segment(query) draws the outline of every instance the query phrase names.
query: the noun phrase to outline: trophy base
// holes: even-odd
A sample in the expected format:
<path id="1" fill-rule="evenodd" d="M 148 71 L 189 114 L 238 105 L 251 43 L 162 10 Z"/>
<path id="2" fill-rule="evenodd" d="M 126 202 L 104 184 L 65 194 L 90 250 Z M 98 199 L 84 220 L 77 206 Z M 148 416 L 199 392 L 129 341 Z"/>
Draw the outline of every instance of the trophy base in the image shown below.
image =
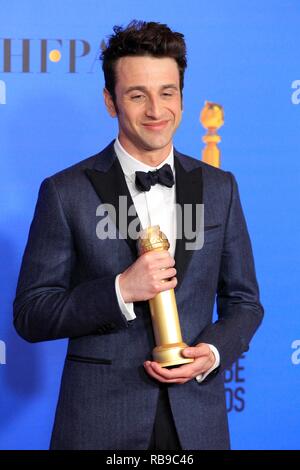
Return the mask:
<path id="1" fill-rule="evenodd" d="M 170 344 L 163 346 L 158 346 L 154 348 L 152 354 L 154 361 L 158 362 L 161 367 L 165 367 L 178 366 L 184 364 L 193 362 L 195 360 L 192 358 L 186 358 L 181 355 L 181 351 L 189 346 L 182 342 L 180 343 L 176 343 Z"/>

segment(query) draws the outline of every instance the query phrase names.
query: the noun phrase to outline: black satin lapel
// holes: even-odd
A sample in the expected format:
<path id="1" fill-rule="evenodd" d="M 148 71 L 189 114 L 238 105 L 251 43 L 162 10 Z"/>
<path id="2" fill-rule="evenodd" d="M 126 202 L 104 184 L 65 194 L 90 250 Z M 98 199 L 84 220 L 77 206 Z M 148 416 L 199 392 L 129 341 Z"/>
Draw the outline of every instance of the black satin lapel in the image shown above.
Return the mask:
<path id="1" fill-rule="evenodd" d="M 185 204 L 191 204 L 193 209 L 192 212 L 192 219 L 193 227 L 196 227 L 196 204 L 202 204 L 202 193 L 203 189 L 202 178 L 202 168 L 200 167 L 187 171 L 183 167 L 179 158 L 175 156 L 174 161 L 176 176 L 176 203 L 181 206 L 181 213 L 183 214 L 183 208 Z M 190 260 L 194 250 L 186 250 L 186 243 L 191 241 L 186 238 L 186 236 L 183 225 L 184 217 L 181 221 L 177 216 L 177 236 L 175 254 L 175 258 L 178 284 L 177 285 L 177 289 L 181 283 Z"/>
<path id="2" fill-rule="evenodd" d="M 94 169 L 87 169 L 84 171 L 92 184 L 102 203 L 107 204 L 111 204 L 115 209 L 116 219 L 113 221 L 122 237 L 126 240 L 133 252 L 137 255 L 136 240 L 129 237 L 128 232 L 128 228 L 131 222 L 138 217 L 135 210 L 133 203 L 119 160 L 116 158 L 108 171 L 101 171 Z M 127 224 L 120 225 L 120 210 L 123 216 L 122 220 L 124 220 L 124 211 L 126 211 L 127 217 Z M 130 207 L 136 213 L 131 215 L 127 214 Z M 122 200 L 122 204 L 121 206 L 119 196 L 126 196 Z M 136 230 L 139 231 L 139 225 Z"/>

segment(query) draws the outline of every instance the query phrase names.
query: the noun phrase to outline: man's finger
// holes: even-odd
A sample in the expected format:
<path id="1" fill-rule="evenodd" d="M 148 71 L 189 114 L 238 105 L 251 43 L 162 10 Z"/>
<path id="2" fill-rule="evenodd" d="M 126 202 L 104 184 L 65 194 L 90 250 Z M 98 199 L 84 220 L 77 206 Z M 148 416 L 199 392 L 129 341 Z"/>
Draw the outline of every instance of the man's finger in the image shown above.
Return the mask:
<path id="1" fill-rule="evenodd" d="M 163 382 L 170 383 L 185 383 L 183 382 L 189 380 L 189 375 L 184 375 L 176 373 L 175 374 L 175 370 L 170 370 L 163 368 L 160 366 L 155 362 L 153 362 L 147 361 L 144 365 L 148 373 L 155 378 Z"/>
<path id="2" fill-rule="evenodd" d="M 198 358 L 204 356 L 209 356 L 209 355 L 211 351 L 209 347 L 207 345 L 203 344 L 195 347 L 191 347 L 185 348 L 182 352 L 182 354 L 186 357 L 191 357 Z"/>
<path id="3" fill-rule="evenodd" d="M 158 374 L 166 379 L 185 379 L 190 378 L 192 373 L 192 369 L 190 367 L 184 366 L 169 369 L 161 367 L 158 363 L 153 361 L 150 364 L 153 370 Z"/>

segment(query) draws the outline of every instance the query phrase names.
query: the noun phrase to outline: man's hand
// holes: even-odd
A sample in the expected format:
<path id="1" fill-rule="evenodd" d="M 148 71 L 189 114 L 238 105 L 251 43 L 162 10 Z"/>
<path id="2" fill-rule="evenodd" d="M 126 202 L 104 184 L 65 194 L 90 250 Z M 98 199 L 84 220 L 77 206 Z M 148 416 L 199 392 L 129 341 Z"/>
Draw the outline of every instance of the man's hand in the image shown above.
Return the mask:
<path id="1" fill-rule="evenodd" d="M 152 298 L 160 292 L 175 288 L 177 284 L 176 273 L 176 269 L 174 268 L 175 262 L 169 252 L 164 250 L 160 252 L 151 251 L 143 254 L 126 270 L 119 276 L 119 285 L 121 293 L 125 303 L 131 302 L 148 300 Z"/>
<path id="2" fill-rule="evenodd" d="M 183 384 L 199 375 L 204 373 L 210 369 L 215 363 L 215 355 L 206 343 L 200 343 L 194 347 L 185 348 L 182 352 L 184 357 L 194 358 L 194 362 L 171 369 L 163 368 L 157 362 L 146 361 L 144 364 L 145 369 L 149 375 L 160 382 L 169 383 L 174 383 Z"/>

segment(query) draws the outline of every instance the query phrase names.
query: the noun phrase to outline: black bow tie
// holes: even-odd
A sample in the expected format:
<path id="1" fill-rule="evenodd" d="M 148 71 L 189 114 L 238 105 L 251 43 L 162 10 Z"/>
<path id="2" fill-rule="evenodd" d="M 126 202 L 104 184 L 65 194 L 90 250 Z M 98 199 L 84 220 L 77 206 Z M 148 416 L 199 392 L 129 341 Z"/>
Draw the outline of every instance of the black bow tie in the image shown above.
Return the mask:
<path id="1" fill-rule="evenodd" d="M 166 186 L 170 188 L 174 185 L 174 176 L 171 168 L 169 164 L 165 164 L 159 169 L 154 171 L 144 172 L 140 171 L 136 171 L 135 176 L 136 174 L 135 183 L 137 188 L 141 191 L 149 191 L 152 185 L 154 185 L 158 183 L 162 185 Z"/>

